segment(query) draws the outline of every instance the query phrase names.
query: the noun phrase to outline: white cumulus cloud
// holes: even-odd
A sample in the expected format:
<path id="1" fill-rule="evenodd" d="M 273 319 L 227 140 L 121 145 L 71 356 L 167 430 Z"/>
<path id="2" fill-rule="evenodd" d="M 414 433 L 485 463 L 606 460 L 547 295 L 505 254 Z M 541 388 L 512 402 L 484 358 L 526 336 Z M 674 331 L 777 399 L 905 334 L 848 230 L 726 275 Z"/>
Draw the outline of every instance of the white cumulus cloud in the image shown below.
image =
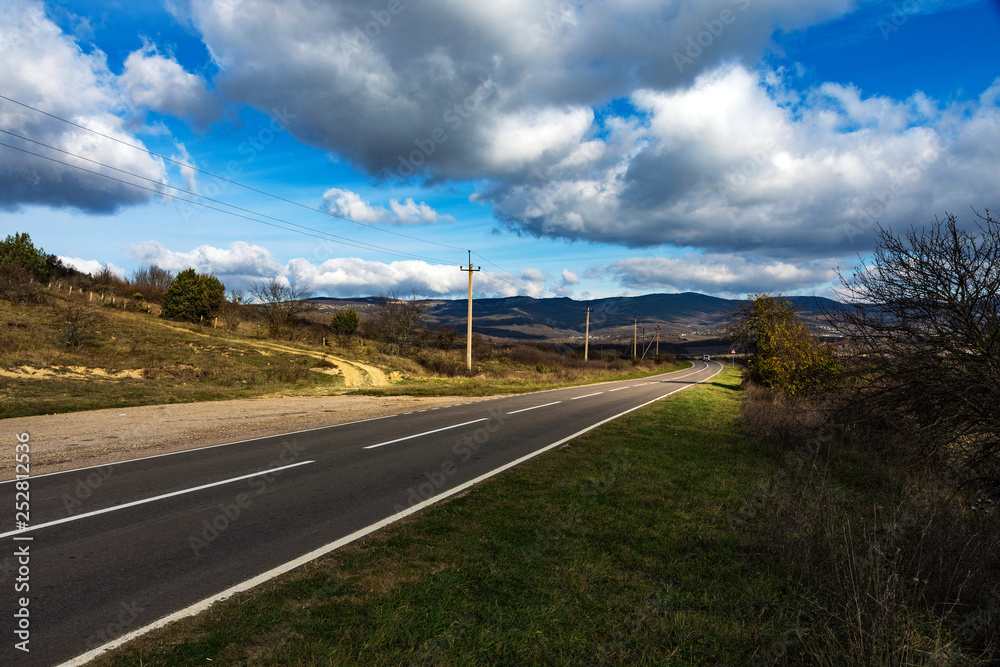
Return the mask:
<path id="1" fill-rule="evenodd" d="M 133 104 L 150 110 L 183 118 L 191 118 L 204 127 L 218 118 L 222 107 L 207 88 L 207 81 L 201 76 L 188 72 L 174 59 L 160 54 L 154 44 L 146 43 L 143 48 L 130 54 L 125 61 L 121 82 Z"/>
<path id="2" fill-rule="evenodd" d="M 126 122 L 119 114 L 124 102 L 115 76 L 109 71 L 101 51 L 85 52 L 46 17 L 42 4 L 28 0 L 6 0 L 0 6 L 0 88 L 4 95 L 30 106 L 140 147 L 143 143 L 128 130 Z M 148 202 L 153 195 L 149 192 L 5 147 L 0 147 L 0 209 L 16 209 L 25 204 L 73 207 L 90 212 L 109 213 L 123 206 Z M 160 182 L 166 182 L 166 168 L 160 159 L 5 100 L 0 101 L 0 127 L 62 150 Z M 118 172 L 4 134 L 7 143 L 109 176 L 121 176 Z"/>
<path id="3" fill-rule="evenodd" d="M 372 205 L 358 194 L 349 190 L 332 188 L 324 192 L 324 199 L 327 210 L 336 215 L 364 223 L 380 223 L 400 225 L 413 224 L 433 224 L 439 222 L 453 222 L 454 218 L 449 215 L 442 215 L 424 202 L 416 203 L 413 198 L 408 198 L 402 203 L 397 199 L 390 199 L 388 207 Z"/>

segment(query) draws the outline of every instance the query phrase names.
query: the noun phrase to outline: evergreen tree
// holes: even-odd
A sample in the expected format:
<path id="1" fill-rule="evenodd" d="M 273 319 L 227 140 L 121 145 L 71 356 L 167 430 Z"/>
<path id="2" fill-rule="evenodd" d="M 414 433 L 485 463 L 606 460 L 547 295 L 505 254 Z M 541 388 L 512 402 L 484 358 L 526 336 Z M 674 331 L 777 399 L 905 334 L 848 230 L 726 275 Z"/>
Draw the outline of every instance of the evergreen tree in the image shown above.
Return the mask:
<path id="1" fill-rule="evenodd" d="M 354 334 L 359 329 L 360 319 L 357 312 L 353 307 L 339 312 L 332 316 L 330 327 L 334 334 L 340 337 L 346 338 Z"/>
<path id="2" fill-rule="evenodd" d="M 49 277 L 51 272 L 51 267 L 43 250 L 35 247 L 27 233 L 16 233 L 8 236 L 0 244 L 0 267 L 20 267 L 32 275 L 40 282 L 46 281 Z"/>
<path id="3" fill-rule="evenodd" d="M 192 267 L 177 275 L 164 294 L 162 301 L 162 316 L 166 318 L 194 322 L 199 322 L 201 317 L 210 318 L 215 316 L 224 301 L 225 288 L 218 278 L 209 274 L 198 275 Z"/>

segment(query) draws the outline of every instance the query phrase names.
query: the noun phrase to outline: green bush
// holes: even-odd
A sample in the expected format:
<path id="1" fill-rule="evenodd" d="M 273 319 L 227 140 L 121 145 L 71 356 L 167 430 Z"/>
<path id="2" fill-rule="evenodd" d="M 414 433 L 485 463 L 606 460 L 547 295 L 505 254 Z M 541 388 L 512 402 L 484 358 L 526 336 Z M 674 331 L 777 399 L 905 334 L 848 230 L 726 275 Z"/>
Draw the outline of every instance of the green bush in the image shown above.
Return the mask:
<path id="1" fill-rule="evenodd" d="M 224 301 L 225 287 L 214 275 L 198 275 L 192 267 L 178 274 L 164 294 L 162 301 L 162 316 L 169 319 L 197 322 L 203 317 L 210 318 L 217 314 Z"/>
<path id="2" fill-rule="evenodd" d="M 335 335 L 345 338 L 354 334 L 359 329 L 360 319 L 357 312 L 354 308 L 350 308 L 338 312 L 331 317 L 330 328 Z"/>
<path id="3" fill-rule="evenodd" d="M 742 306 L 732 315 L 727 329 L 730 335 L 751 353 L 746 362 L 746 379 L 791 395 L 831 388 L 838 365 L 831 348 L 818 342 L 809 332 L 805 325 L 797 319 L 797 311 L 788 301 L 765 294 L 750 296 L 748 304 Z"/>
<path id="4" fill-rule="evenodd" d="M 43 249 L 35 247 L 27 233 L 16 233 L 8 236 L 0 244 L 0 267 L 19 267 L 27 272 L 40 282 L 48 279 L 51 273 L 51 268 Z"/>

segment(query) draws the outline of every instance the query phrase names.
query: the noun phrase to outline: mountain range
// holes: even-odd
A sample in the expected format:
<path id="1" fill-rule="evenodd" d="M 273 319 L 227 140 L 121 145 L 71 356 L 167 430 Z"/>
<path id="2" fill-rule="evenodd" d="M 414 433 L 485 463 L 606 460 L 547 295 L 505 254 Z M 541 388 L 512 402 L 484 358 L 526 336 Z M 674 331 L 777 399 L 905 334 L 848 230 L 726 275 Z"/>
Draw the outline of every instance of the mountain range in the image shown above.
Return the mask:
<path id="1" fill-rule="evenodd" d="M 566 298 L 534 298 L 530 297 L 478 298 L 473 300 L 473 325 L 475 333 L 497 339 L 530 342 L 568 343 L 583 342 L 587 306 L 591 307 L 590 334 L 592 344 L 623 344 L 632 342 L 634 332 L 643 340 L 652 340 L 659 327 L 659 339 L 669 346 L 680 345 L 686 348 L 703 343 L 715 348 L 723 344 L 723 328 L 732 312 L 747 302 L 689 292 L 676 294 L 655 294 L 627 297 L 613 297 L 583 301 Z M 468 300 L 430 300 L 426 301 L 425 317 L 431 327 L 452 328 L 460 333 L 465 332 Z M 827 327 L 825 314 L 840 306 L 838 302 L 822 297 L 784 297 L 800 310 L 799 315 L 817 334 L 831 334 L 832 330 Z M 380 297 L 353 298 L 313 298 L 322 312 L 332 313 L 352 306 L 362 315 L 373 307 Z"/>

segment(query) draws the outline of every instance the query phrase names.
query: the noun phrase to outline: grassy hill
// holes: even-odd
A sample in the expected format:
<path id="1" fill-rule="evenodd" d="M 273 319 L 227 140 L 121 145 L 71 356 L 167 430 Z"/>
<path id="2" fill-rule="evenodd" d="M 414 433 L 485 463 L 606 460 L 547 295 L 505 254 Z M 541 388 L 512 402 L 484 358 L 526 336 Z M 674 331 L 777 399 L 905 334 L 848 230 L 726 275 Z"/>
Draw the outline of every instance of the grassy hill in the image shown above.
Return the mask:
<path id="1" fill-rule="evenodd" d="M 375 343 L 357 338 L 334 345 L 328 327 L 329 317 L 314 317 L 312 325 L 302 321 L 294 331 L 296 342 L 266 338 L 257 322 L 243 322 L 235 333 L 213 326 L 172 322 L 155 316 L 156 308 L 119 298 L 105 303 L 77 293 L 44 289 L 43 302 L 15 304 L 0 300 L 0 418 L 101 408 L 258 397 L 326 395 L 348 392 L 376 394 L 437 395 L 485 395 L 536 390 L 572 384 L 640 376 L 673 368 L 667 358 L 636 365 L 620 358 L 584 363 L 581 357 L 525 345 L 493 345 L 476 340 L 473 374 L 466 373 L 464 344 L 450 343 L 446 350 L 432 337 L 403 357 L 383 354 Z"/>
<path id="2" fill-rule="evenodd" d="M 0 418 L 86 409 L 290 394 L 305 395 L 345 390 L 344 374 L 336 372 L 335 364 L 292 346 L 284 350 L 270 349 L 265 342 L 207 327 L 165 321 L 146 313 L 124 312 L 116 308 L 88 307 L 63 294 L 46 305 L 0 305 Z M 78 344 L 67 345 L 67 336 L 79 336 Z"/>

